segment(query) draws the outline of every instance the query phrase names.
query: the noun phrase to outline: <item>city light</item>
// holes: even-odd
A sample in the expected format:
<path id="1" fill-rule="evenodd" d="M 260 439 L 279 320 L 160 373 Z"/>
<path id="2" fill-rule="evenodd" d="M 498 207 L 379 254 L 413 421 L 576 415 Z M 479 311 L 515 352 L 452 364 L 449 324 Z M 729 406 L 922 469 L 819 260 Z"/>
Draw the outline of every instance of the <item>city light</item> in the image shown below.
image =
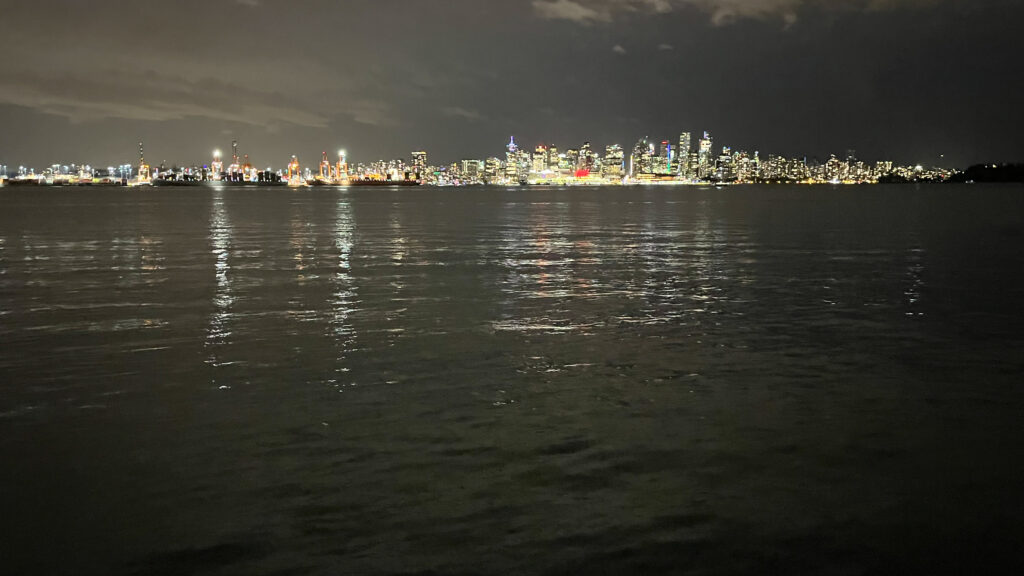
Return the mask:
<path id="1" fill-rule="evenodd" d="M 806 157 L 792 158 L 718 145 L 710 132 L 704 131 L 695 146 L 691 131 L 682 131 L 677 138 L 640 138 L 630 150 L 615 142 L 600 148 L 588 141 L 562 152 L 552 143 L 540 143 L 530 148 L 519 144 L 510 136 L 503 154 L 430 166 L 426 150 L 411 151 L 409 158 L 349 164 L 347 149 L 338 149 L 338 161 L 332 164 L 324 152 L 317 168 L 300 167 L 297 156 L 292 156 L 283 169 L 255 169 L 248 154 L 240 154 L 238 140 L 232 142 L 231 165 L 225 166 L 220 148 L 212 150 L 212 162 L 181 166 L 148 166 L 141 141 L 137 163 L 96 170 L 88 164 L 55 164 L 41 172 L 20 165 L 16 176 L 0 170 L 8 185 L 30 184 L 43 185 L 190 185 L 208 182 L 246 185 L 333 186 L 404 185 L 463 186 L 467 185 L 528 186 L 664 185 L 803 184 L 872 184 L 886 182 L 948 181 L 959 172 L 946 168 L 929 168 L 922 164 L 901 166 L 891 161 L 864 162 L 851 149 L 842 157 L 832 155 L 823 161 Z"/>

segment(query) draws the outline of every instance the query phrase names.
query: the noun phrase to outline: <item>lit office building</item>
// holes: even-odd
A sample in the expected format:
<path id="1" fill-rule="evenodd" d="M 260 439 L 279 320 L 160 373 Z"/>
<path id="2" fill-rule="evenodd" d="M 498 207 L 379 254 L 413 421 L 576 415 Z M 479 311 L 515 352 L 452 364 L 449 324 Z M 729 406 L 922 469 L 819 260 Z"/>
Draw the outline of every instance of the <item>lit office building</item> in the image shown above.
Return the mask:
<path id="1" fill-rule="evenodd" d="M 506 147 L 505 178 L 509 181 L 518 181 L 518 175 L 519 149 L 514 140 L 513 136 Z"/>
<path id="2" fill-rule="evenodd" d="M 623 176 L 624 162 L 624 152 L 621 146 L 617 144 L 606 146 L 606 150 L 601 172 L 603 177 L 613 179 L 621 179 Z"/>
<path id="3" fill-rule="evenodd" d="M 704 132 L 704 138 L 699 142 L 698 163 L 698 177 L 703 180 L 708 179 L 712 176 L 715 170 L 715 164 L 712 155 L 712 148 L 713 142 L 712 138 L 708 132 Z"/>
<path id="4" fill-rule="evenodd" d="M 548 170 L 549 160 L 548 150 L 546 146 L 542 145 L 538 145 L 533 154 L 531 172 L 539 174 Z"/>
<path id="5" fill-rule="evenodd" d="M 565 154 L 564 159 L 560 159 L 560 164 L 559 168 L 560 170 L 569 174 L 573 174 L 577 168 L 579 163 L 580 153 L 578 149 L 568 149 Z"/>
<path id="6" fill-rule="evenodd" d="M 557 147 L 552 145 L 548 149 L 548 169 L 553 172 L 558 171 L 559 167 L 560 158 Z"/>
<path id="7" fill-rule="evenodd" d="M 485 161 L 484 180 L 488 183 L 493 183 L 498 181 L 503 174 L 503 162 L 498 157 L 490 157 Z"/>
<path id="8" fill-rule="evenodd" d="M 411 153 L 412 159 L 412 172 L 413 172 L 419 175 L 425 175 L 427 171 L 427 153 L 424 151 L 416 151 Z"/>
<path id="9" fill-rule="evenodd" d="M 635 178 L 641 174 L 650 172 L 646 169 L 645 162 L 649 162 L 650 154 L 650 146 L 646 138 L 637 141 L 633 148 L 630 158 L 629 175 Z"/>
<path id="10" fill-rule="evenodd" d="M 691 148 L 691 134 L 688 132 L 682 132 L 679 139 L 679 144 L 676 150 L 676 173 L 681 176 L 685 177 L 689 175 L 689 159 Z"/>
<path id="11" fill-rule="evenodd" d="M 485 168 L 484 165 L 484 161 L 478 160 L 463 160 L 461 163 L 461 176 L 464 180 L 472 182 L 480 181 L 483 177 Z"/>

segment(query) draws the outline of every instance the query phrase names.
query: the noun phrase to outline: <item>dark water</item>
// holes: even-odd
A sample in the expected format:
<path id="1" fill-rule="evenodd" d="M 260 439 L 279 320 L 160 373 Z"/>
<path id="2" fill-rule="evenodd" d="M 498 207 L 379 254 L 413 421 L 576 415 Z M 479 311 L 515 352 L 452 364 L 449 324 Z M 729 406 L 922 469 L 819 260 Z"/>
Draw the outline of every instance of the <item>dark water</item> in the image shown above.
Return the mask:
<path id="1" fill-rule="evenodd" d="M 1024 187 L 945 187 L 526 190 L 1 190 L 0 203 L 0 572 L 12 574 L 748 574 L 995 573 L 1024 556 Z"/>

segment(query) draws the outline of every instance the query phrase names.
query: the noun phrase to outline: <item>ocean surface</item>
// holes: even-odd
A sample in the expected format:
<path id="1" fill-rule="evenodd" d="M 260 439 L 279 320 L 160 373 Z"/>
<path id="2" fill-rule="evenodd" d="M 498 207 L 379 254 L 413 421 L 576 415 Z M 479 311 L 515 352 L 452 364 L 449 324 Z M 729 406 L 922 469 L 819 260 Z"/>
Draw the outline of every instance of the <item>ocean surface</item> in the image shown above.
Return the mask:
<path id="1" fill-rule="evenodd" d="M 7 574 L 272 575 L 397 574 L 1011 574 L 1024 564 L 1024 186 L 943 186 L 530 189 L 0 189 L 0 572 Z"/>

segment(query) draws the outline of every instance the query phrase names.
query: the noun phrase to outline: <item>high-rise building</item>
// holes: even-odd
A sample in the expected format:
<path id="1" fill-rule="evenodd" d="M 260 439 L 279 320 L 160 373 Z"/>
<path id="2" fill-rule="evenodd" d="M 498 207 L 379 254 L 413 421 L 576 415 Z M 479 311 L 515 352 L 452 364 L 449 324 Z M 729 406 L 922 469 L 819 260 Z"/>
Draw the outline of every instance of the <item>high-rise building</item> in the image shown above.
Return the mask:
<path id="1" fill-rule="evenodd" d="M 683 177 L 689 176 L 689 169 L 688 162 L 691 149 L 691 134 L 688 132 L 682 132 L 679 138 L 679 144 L 676 151 L 676 168 L 675 172 L 679 175 Z"/>
<path id="2" fill-rule="evenodd" d="M 149 181 L 151 176 L 150 171 L 150 166 L 145 162 L 144 155 L 144 146 L 142 140 L 139 143 L 139 155 L 140 153 L 138 172 L 138 180 L 141 182 Z"/>
<path id="3" fill-rule="evenodd" d="M 493 183 L 498 181 L 503 175 L 503 163 L 498 157 L 491 157 L 486 159 L 483 180 L 487 183 Z"/>
<path id="4" fill-rule="evenodd" d="M 478 160 L 463 160 L 461 164 L 461 176 L 465 181 L 474 182 L 482 180 L 485 170 L 484 161 Z"/>
<path id="5" fill-rule="evenodd" d="M 578 172 L 589 173 L 595 170 L 596 160 L 596 156 L 592 149 L 590 141 L 582 143 L 579 153 L 578 162 L 576 168 Z"/>
<path id="6" fill-rule="evenodd" d="M 506 147 L 506 151 L 505 176 L 508 181 L 516 181 L 518 178 L 518 153 L 519 149 L 512 136 L 509 143 Z"/>
<path id="7" fill-rule="evenodd" d="M 548 148 L 548 168 L 550 171 L 555 172 L 559 170 L 559 166 L 560 158 L 557 147 L 553 145 Z"/>
<path id="8" fill-rule="evenodd" d="M 538 145 L 534 151 L 531 163 L 531 172 L 538 174 L 548 170 L 549 156 L 547 147 L 543 145 Z"/>
<path id="9" fill-rule="evenodd" d="M 531 166 L 531 153 L 527 150 L 523 149 L 518 151 L 515 156 L 516 160 L 515 183 L 525 184 L 528 180 Z"/>
<path id="10" fill-rule="evenodd" d="M 560 161 L 560 170 L 567 172 L 571 175 L 578 169 L 580 154 L 580 150 L 571 148 L 566 150 L 564 161 Z"/>
<path id="11" fill-rule="evenodd" d="M 667 140 L 661 142 L 657 148 L 652 148 L 651 168 L 650 172 L 661 175 L 666 175 L 670 173 L 671 166 L 673 158 L 673 152 L 671 144 Z"/>
<path id="12" fill-rule="evenodd" d="M 629 173 L 630 177 L 636 177 L 642 174 L 650 173 L 650 163 L 652 151 L 652 145 L 648 142 L 647 138 L 641 138 L 634 146 L 630 158 Z"/>
<path id="13" fill-rule="evenodd" d="M 427 152 L 423 151 L 415 151 L 411 153 L 412 161 L 412 172 L 413 172 L 421 177 L 426 175 L 427 171 Z"/>
<path id="14" fill-rule="evenodd" d="M 621 179 L 623 175 L 624 163 L 624 153 L 622 147 L 617 144 L 607 145 L 605 153 L 604 160 L 602 164 L 602 176 L 606 178 L 615 179 Z"/>
<path id="15" fill-rule="evenodd" d="M 698 177 L 703 180 L 712 176 L 715 169 L 715 163 L 712 154 L 713 139 L 709 133 L 705 131 L 703 139 L 699 141 L 698 164 Z"/>
<path id="16" fill-rule="evenodd" d="M 752 182 L 756 174 L 755 170 L 756 166 L 754 162 L 746 151 L 739 151 L 734 154 L 734 165 L 736 169 L 736 180 L 740 182 Z"/>
<path id="17" fill-rule="evenodd" d="M 723 147 L 722 152 L 718 160 L 716 175 L 716 180 L 728 182 L 736 179 L 736 174 L 733 154 L 730 147 Z"/>

